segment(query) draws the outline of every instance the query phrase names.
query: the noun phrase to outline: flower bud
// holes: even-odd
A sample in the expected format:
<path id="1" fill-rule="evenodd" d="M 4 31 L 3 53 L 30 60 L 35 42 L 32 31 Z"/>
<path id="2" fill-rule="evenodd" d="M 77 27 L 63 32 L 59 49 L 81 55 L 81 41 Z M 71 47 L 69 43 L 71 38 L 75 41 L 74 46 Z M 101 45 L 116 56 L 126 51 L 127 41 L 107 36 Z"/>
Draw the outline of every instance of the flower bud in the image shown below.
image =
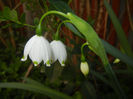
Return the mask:
<path id="1" fill-rule="evenodd" d="M 84 74 L 85 77 L 89 72 L 89 67 L 87 62 L 81 62 L 80 67 L 81 72 Z"/>
<path id="2" fill-rule="evenodd" d="M 121 60 L 117 58 L 112 62 L 115 64 L 119 63 L 120 61 Z"/>

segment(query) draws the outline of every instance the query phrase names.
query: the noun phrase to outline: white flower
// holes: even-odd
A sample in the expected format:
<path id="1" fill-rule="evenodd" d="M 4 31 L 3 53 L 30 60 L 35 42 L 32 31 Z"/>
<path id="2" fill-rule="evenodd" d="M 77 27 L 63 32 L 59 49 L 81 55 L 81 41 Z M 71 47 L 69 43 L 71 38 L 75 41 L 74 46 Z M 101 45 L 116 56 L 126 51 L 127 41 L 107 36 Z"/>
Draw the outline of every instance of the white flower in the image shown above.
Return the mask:
<path id="1" fill-rule="evenodd" d="M 33 62 L 36 67 L 40 62 L 41 64 L 42 59 L 43 60 L 45 65 L 45 62 L 47 66 L 50 66 L 51 56 L 51 48 L 49 43 L 43 36 L 39 36 L 35 35 L 34 36 L 30 38 L 28 42 L 26 44 L 24 50 L 24 55 L 22 59 L 20 60 L 23 61 L 27 60 L 27 58 L 28 54 L 30 58 Z"/>
<path id="2" fill-rule="evenodd" d="M 55 40 L 50 43 L 53 53 L 53 62 L 55 62 L 57 60 L 60 62 L 61 66 L 65 66 L 65 62 L 67 57 L 67 54 L 65 46 L 62 42 L 58 40 Z"/>
<path id="3" fill-rule="evenodd" d="M 80 67 L 81 72 L 86 76 L 89 72 L 89 67 L 87 62 L 81 62 Z"/>

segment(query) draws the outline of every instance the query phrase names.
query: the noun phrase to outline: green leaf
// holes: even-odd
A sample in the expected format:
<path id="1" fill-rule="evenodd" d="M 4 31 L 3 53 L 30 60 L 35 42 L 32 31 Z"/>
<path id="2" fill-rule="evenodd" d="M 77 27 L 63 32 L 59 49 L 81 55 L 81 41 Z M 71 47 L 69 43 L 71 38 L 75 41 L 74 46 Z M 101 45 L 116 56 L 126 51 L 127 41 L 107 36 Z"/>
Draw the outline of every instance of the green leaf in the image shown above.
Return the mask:
<path id="1" fill-rule="evenodd" d="M 11 10 L 13 11 L 10 11 L 10 20 L 14 22 L 18 22 L 18 16 L 16 11 L 15 10 Z"/>
<path id="2" fill-rule="evenodd" d="M 11 11 L 9 7 L 4 7 L 4 10 L 2 12 L 4 20 L 5 19 L 10 20 L 10 13 Z"/>
<path id="3" fill-rule="evenodd" d="M 92 49 L 101 59 L 102 60 L 104 65 L 107 65 L 108 63 L 108 62 L 104 48 L 104 46 L 102 44 L 100 39 L 99 38 L 97 34 L 91 26 L 86 22 L 82 19 L 75 15 L 71 13 L 69 13 L 67 14 L 69 19 L 70 19 L 71 23 L 74 24 L 74 25 L 80 32 L 81 33 L 84 35 L 86 40 L 88 41 L 89 45 Z"/>
<path id="4" fill-rule="evenodd" d="M 36 81 L 29 78 L 25 78 L 24 76 L 23 80 L 27 83 L 32 84 L 39 86 L 43 86 L 42 87 L 44 86 L 40 83 Z"/>
<path id="5" fill-rule="evenodd" d="M 110 81 L 109 81 L 105 78 L 99 73 L 92 70 L 90 70 L 90 73 L 102 81 L 106 84 L 112 87 L 113 89 L 113 87 Z M 114 85 L 114 87 L 115 87 L 115 86 Z"/>
<path id="6" fill-rule="evenodd" d="M 19 83 L 11 82 L 12 83 L 7 82 L 9 83 L 0 83 L 0 88 L 13 88 L 26 90 L 38 93 L 49 96 L 50 98 L 54 99 L 58 98 L 56 99 L 73 99 L 71 97 L 64 94 L 55 90 L 49 88 L 44 86 L 42 87 L 43 86 L 38 86 L 34 84 Z"/>
<path id="7" fill-rule="evenodd" d="M 65 26 L 69 28 L 71 31 L 75 33 L 75 35 L 80 36 L 78 37 L 83 37 L 83 35 L 70 23 L 65 23 Z"/>
<path id="8" fill-rule="evenodd" d="M 74 13 L 72 9 L 64 2 L 60 0 L 55 1 L 57 0 L 48 0 L 56 9 L 57 10 L 65 13 L 70 12 Z"/>
<path id="9" fill-rule="evenodd" d="M 53 0 L 49 0 L 50 4 L 55 7 L 56 10 L 66 13 L 69 12 L 74 13 L 72 9 L 64 2 L 60 0 L 57 1 Z M 83 38 L 83 35 L 70 23 L 65 23 L 66 28 L 67 27 L 73 32 L 80 37 Z M 58 17 L 62 20 L 66 20 L 62 17 Z"/>
<path id="10" fill-rule="evenodd" d="M 103 82 L 111 87 L 117 92 L 119 90 L 116 88 L 116 84 L 112 83 L 115 81 L 108 81 L 104 76 L 99 73 L 92 70 L 90 71 L 92 74 L 93 75 L 100 80 L 103 81 Z M 126 98 L 123 94 L 118 97 L 121 99 L 126 99 Z M 119 94 L 118 92 L 117 94 Z"/>
<path id="11" fill-rule="evenodd" d="M 87 99 L 97 99 L 96 95 L 97 97 L 96 92 L 96 91 L 92 83 L 88 82 L 89 81 L 84 81 L 82 84 L 82 85 L 81 89 L 84 94 L 85 95 Z"/>
<path id="12" fill-rule="evenodd" d="M 124 54 L 116 48 L 111 45 L 105 41 L 101 39 L 102 42 L 106 51 L 110 54 L 116 58 L 120 59 L 121 61 L 127 64 L 132 67 L 133 67 L 133 59 L 125 54 Z"/>
<path id="13" fill-rule="evenodd" d="M 23 13 L 20 17 L 20 21 L 21 23 L 25 23 L 26 22 L 25 17 L 25 13 Z"/>
<path id="14" fill-rule="evenodd" d="M 121 25 L 116 16 L 111 7 L 108 3 L 107 0 L 104 0 L 104 4 L 106 8 L 111 19 L 115 29 L 119 40 L 122 47 L 127 55 L 133 57 L 133 53 L 130 46 L 125 34 L 125 32 L 123 30 Z"/>
<path id="15" fill-rule="evenodd" d="M 4 9 L 1 13 L 0 11 L 0 21 L 5 21 L 9 20 L 17 23 L 18 22 L 18 18 L 17 13 L 15 10 L 10 10 L 10 8 L 8 7 L 4 7 Z"/>

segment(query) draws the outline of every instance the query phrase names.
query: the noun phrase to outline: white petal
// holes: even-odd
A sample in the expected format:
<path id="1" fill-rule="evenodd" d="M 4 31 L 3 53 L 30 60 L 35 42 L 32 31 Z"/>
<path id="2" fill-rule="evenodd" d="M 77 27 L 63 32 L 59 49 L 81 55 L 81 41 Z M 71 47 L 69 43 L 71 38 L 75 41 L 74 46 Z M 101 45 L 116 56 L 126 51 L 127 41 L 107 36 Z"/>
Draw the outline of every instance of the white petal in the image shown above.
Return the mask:
<path id="1" fill-rule="evenodd" d="M 62 42 L 59 42 L 58 45 L 59 49 L 60 48 L 59 52 L 59 56 L 58 59 L 61 65 L 61 66 L 65 66 L 65 62 L 67 57 L 67 54 L 65 46 Z"/>
<path id="2" fill-rule="evenodd" d="M 22 59 L 20 60 L 23 61 L 27 60 L 27 57 L 34 43 L 37 36 L 35 35 L 29 39 L 24 48 L 24 55 Z"/>
<path id="3" fill-rule="evenodd" d="M 53 62 L 55 62 L 58 58 L 58 49 L 56 45 L 56 42 L 54 41 L 53 40 L 50 44 L 53 54 Z"/>
<path id="4" fill-rule="evenodd" d="M 43 47 L 44 55 L 43 53 L 43 57 L 44 65 L 46 63 L 47 66 L 50 66 L 52 57 L 52 53 L 51 48 L 49 43 L 45 38 L 41 38 L 42 43 Z"/>
<path id="5" fill-rule="evenodd" d="M 42 38 L 38 36 L 35 40 L 35 43 L 34 43 L 32 48 L 29 54 L 29 56 L 33 62 L 36 67 L 40 62 L 41 64 L 41 62 L 43 58 L 43 46 L 40 38 Z"/>

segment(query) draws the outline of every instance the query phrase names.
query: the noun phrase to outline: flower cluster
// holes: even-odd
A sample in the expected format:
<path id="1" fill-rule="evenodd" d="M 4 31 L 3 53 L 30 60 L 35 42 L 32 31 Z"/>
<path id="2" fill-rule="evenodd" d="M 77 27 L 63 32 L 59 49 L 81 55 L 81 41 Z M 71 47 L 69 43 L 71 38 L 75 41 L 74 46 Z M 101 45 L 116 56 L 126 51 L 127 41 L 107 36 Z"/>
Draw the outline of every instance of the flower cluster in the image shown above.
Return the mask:
<path id="1" fill-rule="evenodd" d="M 46 66 L 49 66 L 54 62 L 58 60 L 60 62 L 61 66 L 65 66 L 65 62 L 67 57 L 67 54 L 65 46 L 61 41 L 57 40 L 55 40 L 50 43 L 42 36 L 34 35 L 34 36 L 30 38 L 28 42 L 26 44 L 24 50 L 24 55 L 21 60 L 22 61 L 26 61 L 28 56 L 28 54 L 30 58 L 34 64 L 34 66 L 37 66 L 39 64 L 43 61 Z"/>

